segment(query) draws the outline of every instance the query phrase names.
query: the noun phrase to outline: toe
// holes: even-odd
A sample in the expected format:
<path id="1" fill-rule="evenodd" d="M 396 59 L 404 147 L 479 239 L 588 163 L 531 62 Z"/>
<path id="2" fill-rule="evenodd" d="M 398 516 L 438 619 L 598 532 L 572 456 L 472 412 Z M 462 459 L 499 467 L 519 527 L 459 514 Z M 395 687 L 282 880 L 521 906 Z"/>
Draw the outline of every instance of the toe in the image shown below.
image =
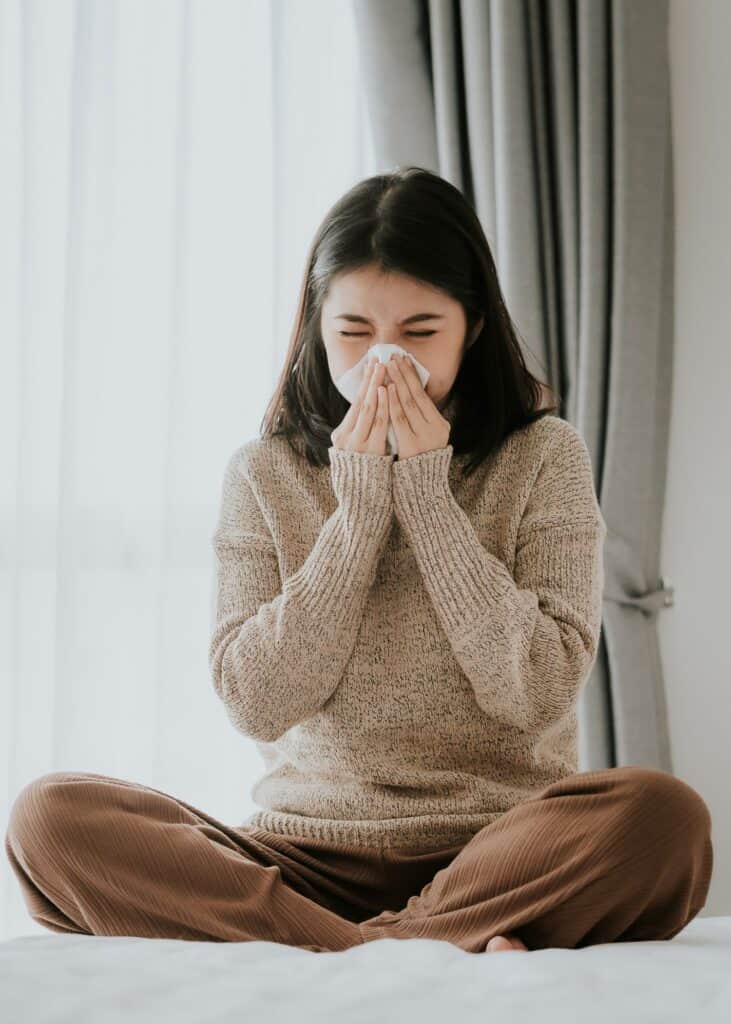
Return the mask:
<path id="1" fill-rule="evenodd" d="M 515 934 L 509 933 L 505 935 L 494 936 L 485 947 L 485 951 L 520 950 L 528 951 L 528 948 L 522 940 Z"/>

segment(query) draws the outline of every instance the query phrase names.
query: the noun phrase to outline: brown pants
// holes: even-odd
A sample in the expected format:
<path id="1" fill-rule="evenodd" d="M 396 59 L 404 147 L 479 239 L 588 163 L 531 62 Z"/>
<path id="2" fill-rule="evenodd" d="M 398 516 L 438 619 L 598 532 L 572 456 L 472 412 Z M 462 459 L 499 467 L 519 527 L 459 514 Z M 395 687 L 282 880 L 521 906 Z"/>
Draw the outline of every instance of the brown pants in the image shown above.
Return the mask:
<path id="1" fill-rule="evenodd" d="M 461 845 L 431 849 L 348 846 L 324 840 L 286 837 L 248 826 L 231 827 L 164 791 L 96 773 L 52 772 L 38 777 L 23 788 L 12 805 L 5 845 L 31 917 L 52 931 L 213 941 L 272 941 L 318 952 L 341 950 L 379 938 L 428 938 L 448 941 L 469 952 L 482 952 L 492 936 L 513 932 L 531 949 L 553 947 L 574 948 L 605 942 L 671 939 L 704 907 L 712 871 L 711 817 L 705 801 L 687 783 L 668 773 L 639 766 L 624 766 L 569 775 L 507 812 Z"/>

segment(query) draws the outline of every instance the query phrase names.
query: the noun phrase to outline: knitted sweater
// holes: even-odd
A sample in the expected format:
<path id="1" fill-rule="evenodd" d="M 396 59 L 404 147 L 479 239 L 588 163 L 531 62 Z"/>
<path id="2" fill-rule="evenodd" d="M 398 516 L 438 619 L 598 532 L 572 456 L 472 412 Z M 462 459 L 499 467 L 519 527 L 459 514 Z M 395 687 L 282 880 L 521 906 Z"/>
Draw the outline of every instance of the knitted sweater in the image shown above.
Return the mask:
<path id="1" fill-rule="evenodd" d="M 404 459 L 329 448 L 330 466 L 314 468 L 280 437 L 250 439 L 234 451 L 225 469 L 219 518 L 212 540 L 216 558 L 215 610 L 208 656 L 213 684 L 235 728 L 258 744 L 266 770 L 250 791 L 259 809 L 243 823 L 288 836 L 315 837 L 348 844 L 433 848 L 459 844 L 552 782 L 578 770 L 575 702 L 595 660 L 601 628 L 605 524 L 596 498 L 590 456 L 582 437 L 568 421 L 551 414 L 511 433 L 473 475 L 463 481 L 458 472 L 468 456 L 453 456 L 452 445 Z M 442 413 L 453 422 L 454 402 Z"/>

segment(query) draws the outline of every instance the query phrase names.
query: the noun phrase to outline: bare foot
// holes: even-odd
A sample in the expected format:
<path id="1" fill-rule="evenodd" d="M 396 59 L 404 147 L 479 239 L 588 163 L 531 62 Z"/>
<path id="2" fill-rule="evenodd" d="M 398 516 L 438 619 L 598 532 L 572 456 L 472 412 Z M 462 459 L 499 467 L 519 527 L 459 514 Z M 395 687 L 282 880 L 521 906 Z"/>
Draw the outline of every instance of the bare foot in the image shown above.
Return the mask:
<path id="1" fill-rule="evenodd" d="M 528 947 L 515 934 L 509 933 L 508 934 L 495 936 L 488 942 L 485 948 L 484 952 L 490 952 L 512 950 L 528 951 Z"/>

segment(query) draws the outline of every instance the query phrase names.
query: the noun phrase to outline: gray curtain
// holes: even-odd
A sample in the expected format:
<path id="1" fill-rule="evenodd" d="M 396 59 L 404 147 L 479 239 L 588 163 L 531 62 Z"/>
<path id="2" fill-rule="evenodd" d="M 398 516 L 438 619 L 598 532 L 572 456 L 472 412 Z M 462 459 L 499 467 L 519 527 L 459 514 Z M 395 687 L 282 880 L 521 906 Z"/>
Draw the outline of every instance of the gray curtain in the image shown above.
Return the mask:
<path id="1" fill-rule="evenodd" d="M 360 66 L 378 171 L 414 163 L 437 172 L 461 189 L 476 209 L 494 254 L 507 304 L 523 338 L 529 369 L 561 390 L 566 402 L 560 413 L 579 429 L 591 452 L 600 504 L 607 526 L 602 642 L 591 677 L 578 702 L 580 771 L 635 763 L 672 771 L 662 666 L 657 633 L 657 613 L 673 603 L 673 589 L 660 573 L 659 560 L 672 370 L 673 195 L 668 52 L 668 8 L 666 0 L 394 0 L 354 0 Z"/>

